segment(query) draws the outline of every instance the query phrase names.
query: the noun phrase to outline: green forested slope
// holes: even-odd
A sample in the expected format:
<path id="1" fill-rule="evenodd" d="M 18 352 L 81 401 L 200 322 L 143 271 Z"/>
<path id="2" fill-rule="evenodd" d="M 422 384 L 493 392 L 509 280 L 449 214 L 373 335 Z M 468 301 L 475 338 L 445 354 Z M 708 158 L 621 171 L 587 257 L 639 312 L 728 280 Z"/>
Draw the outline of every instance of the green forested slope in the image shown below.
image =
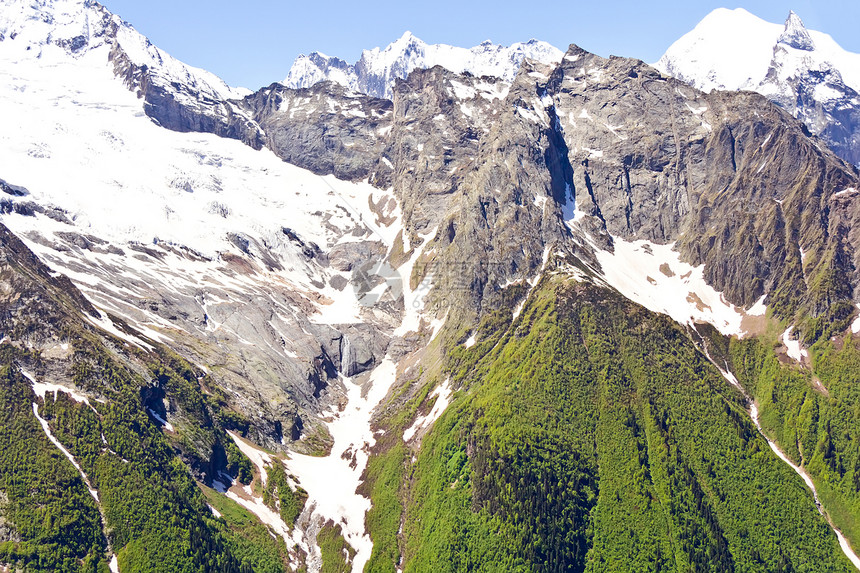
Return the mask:
<path id="1" fill-rule="evenodd" d="M 205 393 L 192 366 L 153 341 L 151 350 L 137 349 L 89 325 L 83 313 L 95 312 L 67 279 L 54 277 L 17 238 L 0 225 L 0 343 L 0 513 L 0 566 L 28 571 L 107 572 L 110 548 L 117 556 L 122 572 L 282 571 L 286 568 L 286 548 L 282 540 L 272 540 L 263 526 L 247 527 L 250 516 L 243 510 L 222 504 L 224 518 L 215 519 L 191 470 L 212 471 L 231 465 L 248 470 L 250 462 L 233 447 L 220 460 L 216 454 L 231 443 L 224 430 L 242 425 L 217 394 Z M 91 391 L 89 405 L 73 401 L 66 393 L 48 392 L 44 400 L 35 395 L 31 381 L 22 375 L 23 367 L 39 379 Z M 146 412 L 166 398 L 173 404 L 176 425 L 173 433 L 165 433 Z M 98 502 L 90 495 L 79 472 L 49 439 L 34 414 L 34 405 L 56 439 L 73 455 L 98 495 Z"/>
<path id="2" fill-rule="evenodd" d="M 399 537 L 390 529 L 400 523 L 370 523 L 376 550 L 369 571 L 394 571 L 396 556 L 402 552 L 406 571 L 852 571 L 799 476 L 775 457 L 748 417 L 741 393 L 729 385 L 695 348 L 682 329 L 666 317 L 650 313 L 609 290 L 558 278 L 546 279 L 531 296 L 520 317 L 509 328 L 501 311 L 487 318 L 475 347 L 450 346 L 449 370 L 456 391 L 454 401 L 422 441 L 413 464 L 398 443 L 373 461 L 368 472 L 375 502 L 396 496 L 399 502 L 389 502 L 389 510 L 402 509 L 403 531 Z M 385 477 L 393 466 L 408 476 L 397 484 Z M 395 430 L 409 421 L 391 420 Z"/>
<path id="3" fill-rule="evenodd" d="M 767 344 L 763 338 L 731 342 L 731 357 L 736 372 L 760 405 L 762 426 L 796 464 L 804 466 L 815 482 L 822 501 L 834 523 L 856 546 L 860 540 L 860 347 L 860 340 L 849 333 L 831 339 L 820 341 L 811 348 L 813 367 L 811 371 L 792 363 L 781 363 L 773 350 L 779 343 Z"/>
<path id="4" fill-rule="evenodd" d="M 28 569 L 34 571 L 93 572 L 106 570 L 107 564 L 105 557 L 106 542 L 97 507 L 79 474 L 58 449 L 50 442 L 33 414 L 32 405 L 35 397 L 29 383 L 18 371 L 7 364 L 0 368 L 0 402 L 3 406 L 0 416 L 0 517 L 3 525 L 0 547 L 0 562 L 26 564 Z M 3 356 L 8 358 L 9 350 L 7 346 L 1 349 Z"/>

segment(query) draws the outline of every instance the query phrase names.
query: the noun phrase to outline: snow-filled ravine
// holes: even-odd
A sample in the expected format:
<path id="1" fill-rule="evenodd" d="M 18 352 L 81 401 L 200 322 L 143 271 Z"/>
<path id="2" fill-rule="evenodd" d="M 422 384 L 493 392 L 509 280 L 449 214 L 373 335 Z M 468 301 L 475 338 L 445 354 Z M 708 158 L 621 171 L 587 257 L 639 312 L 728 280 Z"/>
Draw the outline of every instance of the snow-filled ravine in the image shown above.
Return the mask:
<path id="1" fill-rule="evenodd" d="M 370 426 L 370 422 L 373 410 L 386 395 L 396 378 L 396 364 L 388 356 L 370 375 L 366 392 L 350 378 L 344 381 L 348 391 L 348 404 L 327 427 L 335 440 L 330 455 L 321 458 L 293 453 L 286 462 L 290 472 L 297 476 L 301 485 L 309 493 L 307 503 L 315 506 L 313 513 L 341 525 L 345 539 L 356 551 L 353 563 L 353 571 L 362 571 L 372 552 L 372 543 L 365 531 L 365 515 L 371 506 L 371 501 L 356 492 L 369 457 L 369 449 L 376 441 Z"/>

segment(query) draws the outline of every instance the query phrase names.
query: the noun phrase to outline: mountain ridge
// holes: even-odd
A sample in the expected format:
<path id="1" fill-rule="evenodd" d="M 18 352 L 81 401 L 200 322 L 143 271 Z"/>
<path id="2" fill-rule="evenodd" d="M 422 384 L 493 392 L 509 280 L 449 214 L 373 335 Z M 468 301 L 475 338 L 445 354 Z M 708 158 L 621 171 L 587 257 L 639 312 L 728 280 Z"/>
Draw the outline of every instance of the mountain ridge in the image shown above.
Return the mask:
<path id="1" fill-rule="evenodd" d="M 438 64 L 456 73 L 468 72 L 476 76 L 495 76 L 510 84 L 523 58 L 531 58 L 546 64 L 560 60 L 562 52 L 549 44 L 534 39 L 507 47 L 494 44 L 488 40 L 475 47 L 467 49 L 441 44 L 427 44 L 407 31 L 398 39 L 383 49 L 363 50 L 359 60 L 351 65 L 341 59 L 314 52 L 307 56 L 301 55 L 297 57 L 287 76 L 281 83 L 290 88 L 306 88 L 322 81 L 333 81 L 351 90 L 380 98 L 391 99 L 396 79 L 403 79 L 416 68 L 431 68 Z"/>

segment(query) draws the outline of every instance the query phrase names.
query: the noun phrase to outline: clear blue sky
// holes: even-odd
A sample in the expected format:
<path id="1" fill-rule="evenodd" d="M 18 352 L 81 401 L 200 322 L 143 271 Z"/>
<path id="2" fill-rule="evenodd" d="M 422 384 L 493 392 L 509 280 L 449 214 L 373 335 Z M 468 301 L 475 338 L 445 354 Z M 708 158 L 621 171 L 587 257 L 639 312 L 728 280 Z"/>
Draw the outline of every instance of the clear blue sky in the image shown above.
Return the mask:
<path id="1" fill-rule="evenodd" d="M 791 8 L 800 15 L 807 27 L 829 33 L 846 49 L 860 53 L 860 0 L 749 0 L 742 4 L 690 0 L 587 0 L 500 1 L 426 0 L 417 2 L 381 0 L 363 2 L 267 0 L 101 0 L 106 7 L 128 21 L 160 47 L 186 63 L 209 70 L 225 79 L 229 84 L 255 89 L 283 79 L 296 55 L 318 51 L 354 62 L 360 57 L 361 49 L 387 45 L 409 30 L 427 43 L 442 43 L 470 47 L 488 39 L 504 45 L 537 37 L 565 50 L 571 42 L 602 56 L 615 55 L 637 57 L 648 62 L 656 61 L 672 42 L 688 31 L 715 7 L 742 7 L 768 21 L 782 23 Z"/>

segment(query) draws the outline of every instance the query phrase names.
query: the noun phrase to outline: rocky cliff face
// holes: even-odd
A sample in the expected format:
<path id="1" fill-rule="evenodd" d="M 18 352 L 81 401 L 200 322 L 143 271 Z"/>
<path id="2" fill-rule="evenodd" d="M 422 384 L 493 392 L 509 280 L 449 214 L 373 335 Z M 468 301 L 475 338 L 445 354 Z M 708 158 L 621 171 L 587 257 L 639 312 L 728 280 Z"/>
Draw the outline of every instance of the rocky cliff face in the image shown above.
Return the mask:
<path id="1" fill-rule="evenodd" d="M 737 305 L 749 307 L 765 294 L 786 319 L 802 313 L 828 320 L 843 320 L 853 313 L 854 286 L 819 293 L 820 277 L 835 268 L 857 282 L 852 263 L 857 246 L 847 232 L 850 207 L 834 219 L 829 206 L 834 195 L 847 202 L 857 184 L 857 170 L 839 160 L 789 115 L 755 94 L 702 93 L 637 61 L 618 58 L 603 59 L 572 46 L 558 67 L 525 66 L 510 88 L 497 81 L 457 75 L 440 68 L 415 72 L 395 89 L 393 103 L 348 94 L 330 83 L 299 91 L 274 87 L 242 101 L 247 111 L 268 135 L 267 144 L 281 157 L 320 173 L 370 180 L 377 187 L 392 188 L 404 207 L 404 231 L 410 241 L 434 230 L 430 249 L 443 268 L 478 259 L 473 293 L 479 300 L 504 284 L 535 272 L 545 248 L 574 247 L 569 235 L 587 229 L 608 249 L 613 237 L 662 243 L 678 241 L 682 254 L 696 264 L 706 264 L 707 280 Z M 495 268 L 493 281 L 482 275 L 482 264 Z M 513 220 L 521 238 L 505 236 Z M 835 258 L 827 253 L 851 253 Z"/>
<path id="2" fill-rule="evenodd" d="M 808 137 L 803 126 L 759 96 L 750 94 L 703 93 L 657 74 L 652 68 L 632 60 L 599 58 L 573 49 L 554 73 L 548 92 L 558 92 L 557 114 L 569 120 L 562 127 L 575 171 L 582 173 L 574 183 L 584 209 L 603 220 L 612 236 L 679 242 L 680 251 L 694 263 L 705 263 L 707 280 L 736 304 L 748 307 L 766 293 L 780 314 L 790 319 L 800 308 L 814 316 L 833 313 L 832 319 L 850 316 L 853 287 L 827 294 L 813 293 L 817 281 L 809 280 L 835 266 L 858 284 L 850 258 L 827 256 L 827 252 L 856 252 L 858 245 L 842 229 L 849 229 L 843 214 L 833 221 L 829 201 L 841 192 L 856 188 L 857 170 L 829 153 L 821 143 Z M 789 289 L 801 295 L 776 294 L 778 289 Z M 803 252 L 802 272 L 797 264 Z"/>

